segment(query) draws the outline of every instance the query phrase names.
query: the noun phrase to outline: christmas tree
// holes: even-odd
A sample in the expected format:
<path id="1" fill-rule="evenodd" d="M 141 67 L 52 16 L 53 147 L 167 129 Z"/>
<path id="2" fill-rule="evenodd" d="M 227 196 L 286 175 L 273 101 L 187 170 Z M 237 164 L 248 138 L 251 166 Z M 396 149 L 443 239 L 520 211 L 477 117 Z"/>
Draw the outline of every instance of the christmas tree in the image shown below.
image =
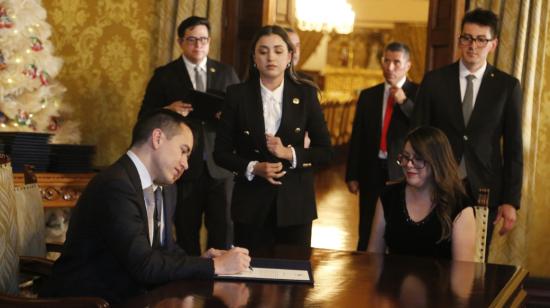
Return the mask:
<path id="1" fill-rule="evenodd" d="M 0 131 L 46 132 L 55 134 L 52 141 L 56 143 L 78 143 L 80 138 L 77 122 L 64 120 L 69 114 L 71 110 L 68 105 L 62 102 L 62 95 L 66 89 L 55 79 L 62 66 L 62 60 L 53 55 L 53 47 L 49 39 L 51 32 L 50 26 L 46 21 L 46 12 L 42 5 L 41 0 L 0 0 Z"/>

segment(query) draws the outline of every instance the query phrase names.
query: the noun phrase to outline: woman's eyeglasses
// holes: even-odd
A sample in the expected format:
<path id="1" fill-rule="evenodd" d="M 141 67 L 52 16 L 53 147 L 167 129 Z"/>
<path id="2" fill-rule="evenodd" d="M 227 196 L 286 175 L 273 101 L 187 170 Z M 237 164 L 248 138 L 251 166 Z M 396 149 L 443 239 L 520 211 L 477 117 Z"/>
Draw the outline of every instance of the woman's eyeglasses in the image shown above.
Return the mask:
<path id="1" fill-rule="evenodd" d="M 421 169 L 425 167 L 426 163 L 424 159 L 413 156 L 412 157 L 407 154 L 398 154 L 396 163 L 400 166 L 405 167 L 408 163 L 409 161 L 412 162 L 414 168 L 419 169 Z"/>

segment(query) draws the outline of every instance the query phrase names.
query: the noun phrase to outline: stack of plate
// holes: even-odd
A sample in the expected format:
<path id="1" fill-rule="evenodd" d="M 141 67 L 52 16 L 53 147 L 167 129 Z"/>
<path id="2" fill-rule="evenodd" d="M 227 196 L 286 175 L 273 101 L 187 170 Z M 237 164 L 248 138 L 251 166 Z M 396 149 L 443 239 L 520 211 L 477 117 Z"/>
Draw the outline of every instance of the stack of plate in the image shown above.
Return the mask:
<path id="1" fill-rule="evenodd" d="M 49 163 L 50 148 L 48 142 L 49 138 L 52 134 L 45 133 L 23 132 L 0 132 L 0 152 L 6 154 L 11 158 L 12 164 L 12 168 L 14 172 L 22 172 L 26 163 L 34 166 L 36 172 L 43 172 L 47 171 Z"/>
<path id="2" fill-rule="evenodd" d="M 51 144 L 50 163 L 49 172 L 70 173 L 83 173 L 92 171 L 92 161 L 95 151 L 95 147 L 91 145 L 58 144 Z"/>

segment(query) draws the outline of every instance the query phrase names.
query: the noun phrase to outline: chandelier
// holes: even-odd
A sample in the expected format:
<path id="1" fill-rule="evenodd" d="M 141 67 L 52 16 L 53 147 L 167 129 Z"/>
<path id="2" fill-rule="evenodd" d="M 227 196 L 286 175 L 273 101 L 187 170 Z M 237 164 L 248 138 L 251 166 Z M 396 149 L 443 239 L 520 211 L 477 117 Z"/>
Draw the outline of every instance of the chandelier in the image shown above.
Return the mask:
<path id="1" fill-rule="evenodd" d="M 296 0 L 296 13 L 297 25 L 300 30 L 306 31 L 329 32 L 334 31 L 341 34 L 348 34 L 352 32 L 355 18 L 355 13 L 352 9 L 351 5 L 345 0 Z"/>

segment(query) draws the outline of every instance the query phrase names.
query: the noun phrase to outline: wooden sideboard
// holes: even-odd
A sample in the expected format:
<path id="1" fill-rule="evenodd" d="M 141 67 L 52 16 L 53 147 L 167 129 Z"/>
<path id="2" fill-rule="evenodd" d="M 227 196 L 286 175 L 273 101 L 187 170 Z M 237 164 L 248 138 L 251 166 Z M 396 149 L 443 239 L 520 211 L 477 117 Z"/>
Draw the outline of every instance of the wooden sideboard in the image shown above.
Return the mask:
<path id="1" fill-rule="evenodd" d="M 44 207 L 45 208 L 74 207 L 82 192 L 95 173 L 35 173 L 42 196 Z M 14 173 L 14 182 L 15 186 L 20 186 L 24 185 L 24 177 L 23 173 Z"/>

